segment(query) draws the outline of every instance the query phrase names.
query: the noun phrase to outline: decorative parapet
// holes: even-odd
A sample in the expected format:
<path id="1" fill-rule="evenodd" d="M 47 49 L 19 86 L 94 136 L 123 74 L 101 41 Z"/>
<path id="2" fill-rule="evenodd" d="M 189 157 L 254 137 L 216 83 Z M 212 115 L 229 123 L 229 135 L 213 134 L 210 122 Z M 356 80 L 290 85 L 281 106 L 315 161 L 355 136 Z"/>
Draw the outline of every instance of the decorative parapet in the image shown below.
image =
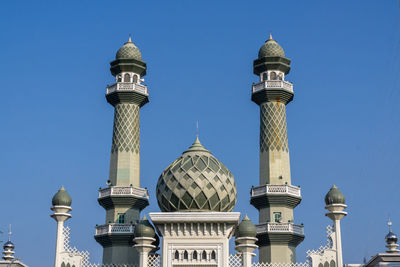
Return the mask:
<path id="1" fill-rule="evenodd" d="M 301 191 L 300 187 L 295 186 L 291 185 L 260 185 L 262 186 L 258 186 L 252 187 L 251 192 L 251 197 L 257 197 L 265 195 L 285 195 L 283 194 L 291 195 L 297 197 L 301 197 Z"/>
<path id="2" fill-rule="evenodd" d="M 309 261 L 307 261 L 303 263 L 299 262 L 301 263 L 268 263 L 260 262 L 262 263 L 257 262 L 253 263 L 252 266 L 253 267 L 310 267 L 310 265 Z"/>
<path id="3" fill-rule="evenodd" d="M 260 224 L 256 225 L 257 234 L 268 233 L 291 233 L 299 235 L 304 236 L 304 227 L 305 226 L 292 223 L 287 222 L 289 223 L 268 223 Z"/>
<path id="4" fill-rule="evenodd" d="M 135 225 L 129 224 L 125 224 L 112 223 L 108 224 L 96 226 L 96 231 L 95 236 L 105 235 L 112 234 L 132 234 L 134 233 Z"/>
<path id="5" fill-rule="evenodd" d="M 106 95 L 119 91 L 134 91 L 142 94 L 148 96 L 148 91 L 147 86 L 141 84 L 129 83 L 122 82 L 118 82 L 112 85 L 108 86 L 107 87 Z"/>
<path id="6" fill-rule="evenodd" d="M 148 190 L 147 189 L 130 186 L 112 186 L 110 187 L 104 188 L 99 190 L 99 195 L 98 197 L 99 199 L 111 196 L 131 196 L 148 200 L 149 198 Z"/>
<path id="7" fill-rule="evenodd" d="M 293 84 L 292 84 L 289 82 L 281 80 L 266 80 L 261 82 L 253 84 L 252 87 L 252 92 L 253 94 L 262 90 L 267 90 L 282 89 L 291 93 L 293 93 Z"/>

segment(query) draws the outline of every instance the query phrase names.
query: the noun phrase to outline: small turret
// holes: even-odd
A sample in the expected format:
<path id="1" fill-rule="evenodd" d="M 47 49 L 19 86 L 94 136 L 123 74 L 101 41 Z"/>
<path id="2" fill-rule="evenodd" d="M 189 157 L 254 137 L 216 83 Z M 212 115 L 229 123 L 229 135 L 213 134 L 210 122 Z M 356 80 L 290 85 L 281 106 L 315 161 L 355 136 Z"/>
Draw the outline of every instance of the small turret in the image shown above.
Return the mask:
<path id="1" fill-rule="evenodd" d="M 135 234 L 135 238 L 139 237 L 154 238 L 155 236 L 155 232 L 154 228 L 150 223 L 145 215 L 144 215 L 143 219 L 136 225 L 134 233 Z"/>
<path id="2" fill-rule="evenodd" d="M 62 186 L 57 193 L 53 196 L 52 201 L 52 205 L 55 206 L 66 206 L 70 207 L 72 203 L 72 200 L 70 196 L 66 191 L 64 187 L 65 186 Z"/>
<path id="3" fill-rule="evenodd" d="M 335 185 L 333 185 L 325 197 L 325 201 L 326 205 L 339 204 L 345 204 L 345 197 L 339 190 Z"/>
<path id="4" fill-rule="evenodd" d="M 11 224 L 9 227 L 9 236 L 8 240 L 3 246 L 3 250 L 2 255 L 3 253 L 3 259 L 6 261 L 11 261 L 15 259 L 14 254 L 15 253 L 14 250 L 15 246 L 11 241 L 11 234 L 12 236 L 11 228 Z"/>
<path id="5" fill-rule="evenodd" d="M 246 215 L 236 229 L 235 248 L 240 254 L 241 252 L 243 262 L 243 266 L 251 266 L 252 257 L 256 255 L 252 252 L 259 247 L 255 244 L 257 240 L 256 235 L 257 234 L 255 225 L 251 221 Z"/>
<path id="6" fill-rule="evenodd" d="M 237 229 L 236 237 L 256 237 L 256 228 L 255 226 L 248 217 L 247 214 L 239 225 Z"/>
<path id="7" fill-rule="evenodd" d="M 396 248 L 400 245 L 397 244 L 398 239 L 397 235 L 393 233 L 391 228 L 392 224 L 392 223 L 389 219 L 388 223 L 389 231 L 387 235 L 385 236 L 386 246 L 389 249 L 385 252 L 392 254 L 398 254 L 400 251 L 400 250 Z"/>
<path id="8" fill-rule="evenodd" d="M 148 254 L 152 252 L 157 248 L 155 244 L 157 241 L 155 232 L 154 228 L 150 223 L 145 215 L 144 215 L 143 219 L 137 224 L 134 232 L 135 236 L 134 242 L 137 243 L 133 246 L 139 253 L 139 266 L 143 267 L 147 267 L 148 263 Z"/>

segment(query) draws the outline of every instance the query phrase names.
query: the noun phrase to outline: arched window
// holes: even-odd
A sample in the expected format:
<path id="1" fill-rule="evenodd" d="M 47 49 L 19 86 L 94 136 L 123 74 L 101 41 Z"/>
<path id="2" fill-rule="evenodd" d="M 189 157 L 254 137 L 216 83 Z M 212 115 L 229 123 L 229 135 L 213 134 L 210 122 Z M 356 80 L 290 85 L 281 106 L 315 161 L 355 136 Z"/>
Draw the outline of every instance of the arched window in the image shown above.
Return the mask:
<path id="1" fill-rule="evenodd" d="M 283 75 L 280 73 L 278 76 L 278 80 L 283 80 Z"/>
<path id="2" fill-rule="evenodd" d="M 133 83 L 137 83 L 138 79 L 138 77 L 139 76 L 135 75 L 133 77 Z"/>
<path id="3" fill-rule="evenodd" d="M 330 267 L 335 267 L 335 262 L 336 261 L 332 260 L 330 262 Z"/>
<path id="4" fill-rule="evenodd" d="M 193 254 L 193 259 L 196 260 L 198 259 L 198 256 L 197 251 L 194 251 Z"/>
<path id="5" fill-rule="evenodd" d="M 124 76 L 124 82 L 130 82 L 130 78 L 131 78 L 129 74 L 127 72 Z"/>
<path id="6" fill-rule="evenodd" d="M 71 267 L 70 263 L 69 263 L 65 266 L 67 267 Z"/>
<path id="7" fill-rule="evenodd" d="M 211 255 L 211 259 L 215 260 L 216 259 L 216 255 L 215 251 L 212 251 Z"/>
<path id="8" fill-rule="evenodd" d="M 117 82 L 122 82 L 122 77 L 123 76 L 119 75 L 117 77 Z"/>
<path id="9" fill-rule="evenodd" d="M 66 266 L 64 262 L 62 262 L 61 267 L 65 267 Z"/>
<path id="10" fill-rule="evenodd" d="M 329 267 L 329 263 L 327 261 L 324 263 L 324 267 Z"/>
<path id="11" fill-rule="evenodd" d="M 270 80 L 276 80 L 277 78 L 277 76 L 275 72 L 271 72 L 270 75 Z"/>
<path id="12" fill-rule="evenodd" d="M 266 73 L 265 72 L 262 76 L 262 81 L 268 80 L 268 74 Z"/>
<path id="13" fill-rule="evenodd" d="M 203 250 L 202 255 L 202 259 L 205 259 L 203 260 L 207 259 L 207 254 L 205 250 Z"/>
<path id="14" fill-rule="evenodd" d="M 321 263 L 319 263 L 318 267 L 323 267 L 323 264 Z"/>
<path id="15" fill-rule="evenodd" d="M 178 260 L 179 258 L 179 253 L 176 249 L 174 256 L 174 259 Z"/>
<path id="16" fill-rule="evenodd" d="M 183 258 L 186 260 L 188 260 L 188 253 L 185 249 Z"/>

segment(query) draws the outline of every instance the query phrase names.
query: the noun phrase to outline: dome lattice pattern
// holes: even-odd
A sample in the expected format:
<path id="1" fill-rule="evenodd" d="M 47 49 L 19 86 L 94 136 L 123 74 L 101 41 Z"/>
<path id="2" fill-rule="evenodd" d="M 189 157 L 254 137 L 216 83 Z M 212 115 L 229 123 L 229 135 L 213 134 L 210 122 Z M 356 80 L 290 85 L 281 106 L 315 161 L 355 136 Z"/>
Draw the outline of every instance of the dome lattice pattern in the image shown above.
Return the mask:
<path id="1" fill-rule="evenodd" d="M 285 57 L 285 54 L 283 49 L 276 41 L 272 39 L 272 36 L 270 36 L 270 37 L 264 44 L 260 49 L 258 55 L 259 58 L 266 57 L 275 57 L 273 56 Z"/>
<path id="2" fill-rule="evenodd" d="M 140 51 L 131 40 L 131 37 L 129 37 L 129 40 L 118 50 L 116 55 L 116 59 L 131 59 L 142 60 L 141 52 Z"/>
<path id="3" fill-rule="evenodd" d="M 178 211 L 213 211 L 228 212 L 233 210 L 237 200 L 237 191 L 235 182 L 233 176 L 230 171 L 207 150 L 197 140 L 188 151 L 185 152 L 169 166 L 164 171 L 159 178 L 157 186 L 157 200 L 160 208 L 163 212 Z"/>

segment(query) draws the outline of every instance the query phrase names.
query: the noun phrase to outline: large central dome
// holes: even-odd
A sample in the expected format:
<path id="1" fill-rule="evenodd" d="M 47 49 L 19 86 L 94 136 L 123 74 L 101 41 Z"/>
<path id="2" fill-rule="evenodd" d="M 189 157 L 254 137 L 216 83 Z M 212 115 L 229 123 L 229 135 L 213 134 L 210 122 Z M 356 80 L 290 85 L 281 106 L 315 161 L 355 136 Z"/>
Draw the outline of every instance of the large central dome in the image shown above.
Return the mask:
<path id="1" fill-rule="evenodd" d="M 219 161 L 199 142 L 197 137 L 192 146 L 177 159 L 165 169 L 159 178 L 157 185 L 157 199 L 159 207 L 163 212 L 182 211 L 208 211 L 229 212 L 233 210 L 237 200 L 237 191 L 235 182 L 233 176 L 229 170 Z"/>

